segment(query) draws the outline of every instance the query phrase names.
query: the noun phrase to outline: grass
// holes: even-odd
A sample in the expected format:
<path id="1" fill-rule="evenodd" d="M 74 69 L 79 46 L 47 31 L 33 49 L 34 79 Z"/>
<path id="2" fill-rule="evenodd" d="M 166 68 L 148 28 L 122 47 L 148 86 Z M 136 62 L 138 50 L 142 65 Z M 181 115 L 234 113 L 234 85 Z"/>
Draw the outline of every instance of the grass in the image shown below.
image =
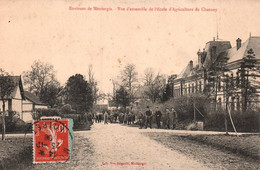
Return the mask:
<path id="1" fill-rule="evenodd" d="M 236 137 L 237 136 L 215 135 L 200 135 L 180 134 L 176 134 L 164 132 L 143 132 L 143 134 L 153 139 L 169 148 L 187 156 L 192 159 L 196 160 L 202 163 L 211 169 L 260 169 L 259 158 L 259 149 L 260 135 L 251 135 Z"/>
<path id="2" fill-rule="evenodd" d="M 28 163 L 30 159 L 31 161 L 32 155 L 31 149 L 32 145 L 32 140 L 31 138 L 15 137 L 7 137 L 5 141 L 0 141 L 0 169 L 18 169 L 18 165 L 22 170 L 24 167 L 24 165 L 20 163 L 25 161 L 27 160 Z"/>
<path id="3" fill-rule="evenodd" d="M 260 144 L 259 146 L 260 140 L 260 135 L 247 135 L 236 137 L 238 136 L 230 135 L 189 135 L 187 136 L 181 136 L 184 138 L 204 144 L 211 146 L 213 146 L 218 149 L 231 151 L 233 153 L 242 155 L 247 157 L 251 157 L 251 158 L 256 160 L 260 160 Z"/>
<path id="4" fill-rule="evenodd" d="M 82 122 L 74 124 L 73 129 L 74 131 L 89 130 L 91 129 L 92 123 L 91 123 L 87 121 L 88 122 Z"/>

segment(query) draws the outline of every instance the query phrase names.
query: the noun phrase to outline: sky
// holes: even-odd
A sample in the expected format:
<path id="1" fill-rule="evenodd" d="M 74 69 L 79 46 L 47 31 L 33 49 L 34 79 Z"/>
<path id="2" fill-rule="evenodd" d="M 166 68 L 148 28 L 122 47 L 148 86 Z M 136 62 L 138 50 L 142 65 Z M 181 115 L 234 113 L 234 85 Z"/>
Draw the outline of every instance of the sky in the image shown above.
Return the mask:
<path id="1" fill-rule="evenodd" d="M 151 0 L 123 0 L 119 1 L 91 0 L 80 1 L 76 0 L 38 1 L 28 0 L 24 1 L 20 0 L 0 0 L 0 68 L 14 75 L 20 75 L 25 71 L 29 70 L 34 60 L 38 60 L 52 64 L 56 72 L 57 79 L 64 85 L 69 77 L 77 73 L 87 76 L 89 65 L 92 67 L 101 92 L 112 92 L 112 79 L 116 78 L 120 71 L 128 63 L 135 64 L 140 78 L 145 69 L 151 67 L 160 73 L 168 75 L 180 73 L 190 60 L 197 61 L 197 51 L 203 49 L 208 41 L 212 41 L 218 34 L 220 39 L 229 40 L 234 47 L 237 38 L 241 38 L 244 43 L 249 37 L 249 33 L 253 36 L 260 36 L 260 10 L 260 2 L 256 0 L 232 0 L 228 1 L 224 0 L 163 0 L 159 1 Z M 170 8 L 197 8 L 201 11 L 169 11 Z M 147 8 L 147 11 L 127 11 L 127 8 Z M 111 8 L 113 11 L 99 10 L 94 10 L 94 7 L 103 8 Z M 154 11 L 158 7 L 167 9 L 167 11 Z M 70 7 L 74 8 L 87 10 L 70 10 Z M 119 12 L 118 7 L 126 9 Z M 211 11 L 202 11 L 202 9 L 211 9 Z M 150 7 L 153 11 L 149 11 Z"/>

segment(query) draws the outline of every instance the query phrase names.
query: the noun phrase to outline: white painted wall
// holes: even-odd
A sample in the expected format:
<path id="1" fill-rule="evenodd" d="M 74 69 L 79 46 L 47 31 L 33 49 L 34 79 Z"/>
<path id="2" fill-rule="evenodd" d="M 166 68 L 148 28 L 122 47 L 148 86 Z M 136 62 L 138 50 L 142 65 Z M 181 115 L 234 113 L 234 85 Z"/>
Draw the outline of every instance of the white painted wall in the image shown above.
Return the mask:
<path id="1" fill-rule="evenodd" d="M 17 115 L 20 115 L 20 119 L 23 119 L 22 110 L 22 97 L 20 92 L 20 88 L 18 85 L 17 88 L 15 90 L 15 97 L 16 98 L 12 99 L 12 110 L 17 112 Z"/>
<path id="2" fill-rule="evenodd" d="M 35 105 L 35 109 L 43 109 L 41 108 L 46 109 L 48 108 L 48 106 L 42 105 L 41 105 Z"/>
<path id="3" fill-rule="evenodd" d="M 20 93 L 20 87 L 17 87 L 15 90 L 15 95 L 13 100 L 12 98 L 12 110 L 17 112 L 17 115 L 19 115 L 19 118 L 22 119 L 22 97 Z M 6 99 L 5 106 L 5 110 L 11 109 L 9 108 L 8 107 L 8 102 Z M 3 104 L 1 100 L 0 103 L 0 107 L 2 111 L 2 109 Z"/>
<path id="4" fill-rule="evenodd" d="M 33 103 L 32 102 L 28 100 L 24 100 L 23 103 L 23 111 L 33 111 Z"/>

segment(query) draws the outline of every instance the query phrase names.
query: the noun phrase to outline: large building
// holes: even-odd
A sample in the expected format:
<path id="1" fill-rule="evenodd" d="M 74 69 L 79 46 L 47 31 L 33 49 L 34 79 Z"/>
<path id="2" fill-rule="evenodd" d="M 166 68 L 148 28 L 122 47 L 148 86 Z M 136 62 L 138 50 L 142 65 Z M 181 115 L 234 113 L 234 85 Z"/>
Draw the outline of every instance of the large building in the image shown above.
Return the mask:
<path id="1" fill-rule="evenodd" d="M 260 37 L 250 37 L 246 41 L 242 43 L 242 40 L 238 38 L 236 41 L 236 46 L 232 47 L 230 42 L 217 39 L 212 41 L 207 42 L 205 48 L 197 53 L 198 57 L 197 64 L 194 64 L 192 60 L 175 79 L 171 80 L 173 92 L 173 97 L 177 98 L 181 96 L 190 96 L 197 93 L 202 93 L 207 95 L 212 104 L 216 109 L 225 107 L 227 104 L 233 110 L 245 110 L 250 106 L 259 106 L 260 102 L 260 80 L 259 76 L 260 70 Z"/>

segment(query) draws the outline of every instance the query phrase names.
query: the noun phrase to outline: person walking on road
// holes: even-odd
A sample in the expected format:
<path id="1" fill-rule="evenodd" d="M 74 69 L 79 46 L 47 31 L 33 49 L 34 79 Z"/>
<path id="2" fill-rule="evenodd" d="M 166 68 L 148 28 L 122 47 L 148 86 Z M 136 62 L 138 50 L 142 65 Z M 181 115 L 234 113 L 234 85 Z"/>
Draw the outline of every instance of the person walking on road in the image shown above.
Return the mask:
<path id="1" fill-rule="evenodd" d="M 145 117 L 143 113 L 141 112 L 140 111 L 139 120 L 140 129 L 142 129 L 144 125 L 145 119 Z"/>
<path id="2" fill-rule="evenodd" d="M 97 122 L 97 113 L 94 113 L 93 118 L 93 120 L 96 124 Z"/>
<path id="3" fill-rule="evenodd" d="M 118 112 L 119 111 L 115 111 L 114 114 L 114 122 L 117 122 Z"/>
<path id="4" fill-rule="evenodd" d="M 98 123 L 101 123 L 102 119 L 102 113 L 100 113 L 102 112 L 98 113 Z"/>
<path id="5" fill-rule="evenodd" d="M 152 128 L 152 112 L 149 107 L 148 105 L 147 108 L 147 109 L 145 113 L 146 117 L 146 129 L 148 125 L 148 123 L 151 130 Z"/>
<path id="6" fill-rule="evenodd" d="M 131 112 L 129 112 L 127 118 L 127 124 L 130 125 L 131 123 L 131 115 L 132 117 Z"/>
<path id="7" fill-rule="evenodd" d="M 165 127 L 166 129 L 170 129 L 170 112 L 168 108 L 166 108 L 165 119 Z"/>
<path id="8" fill-rule="evenodd" d="M 161 118 L 162 114 L 158 107 L 157 105 L 155 114 L 157 126 L 158 129 L 162 128 L 161 127 Z"/>
<path id="9" fill-rule="evenodd" d="M 109 115 L 108 115 L 107 111 L 105 111 L 104 116 L 104 124 L 108 124 L 108 119 Z"/>
<path id="10" fill-rule="evenodd" d="M 128 117 L 128 113 L 124 113 L 123 122 L 125 124 L 127 124 Z"/>

